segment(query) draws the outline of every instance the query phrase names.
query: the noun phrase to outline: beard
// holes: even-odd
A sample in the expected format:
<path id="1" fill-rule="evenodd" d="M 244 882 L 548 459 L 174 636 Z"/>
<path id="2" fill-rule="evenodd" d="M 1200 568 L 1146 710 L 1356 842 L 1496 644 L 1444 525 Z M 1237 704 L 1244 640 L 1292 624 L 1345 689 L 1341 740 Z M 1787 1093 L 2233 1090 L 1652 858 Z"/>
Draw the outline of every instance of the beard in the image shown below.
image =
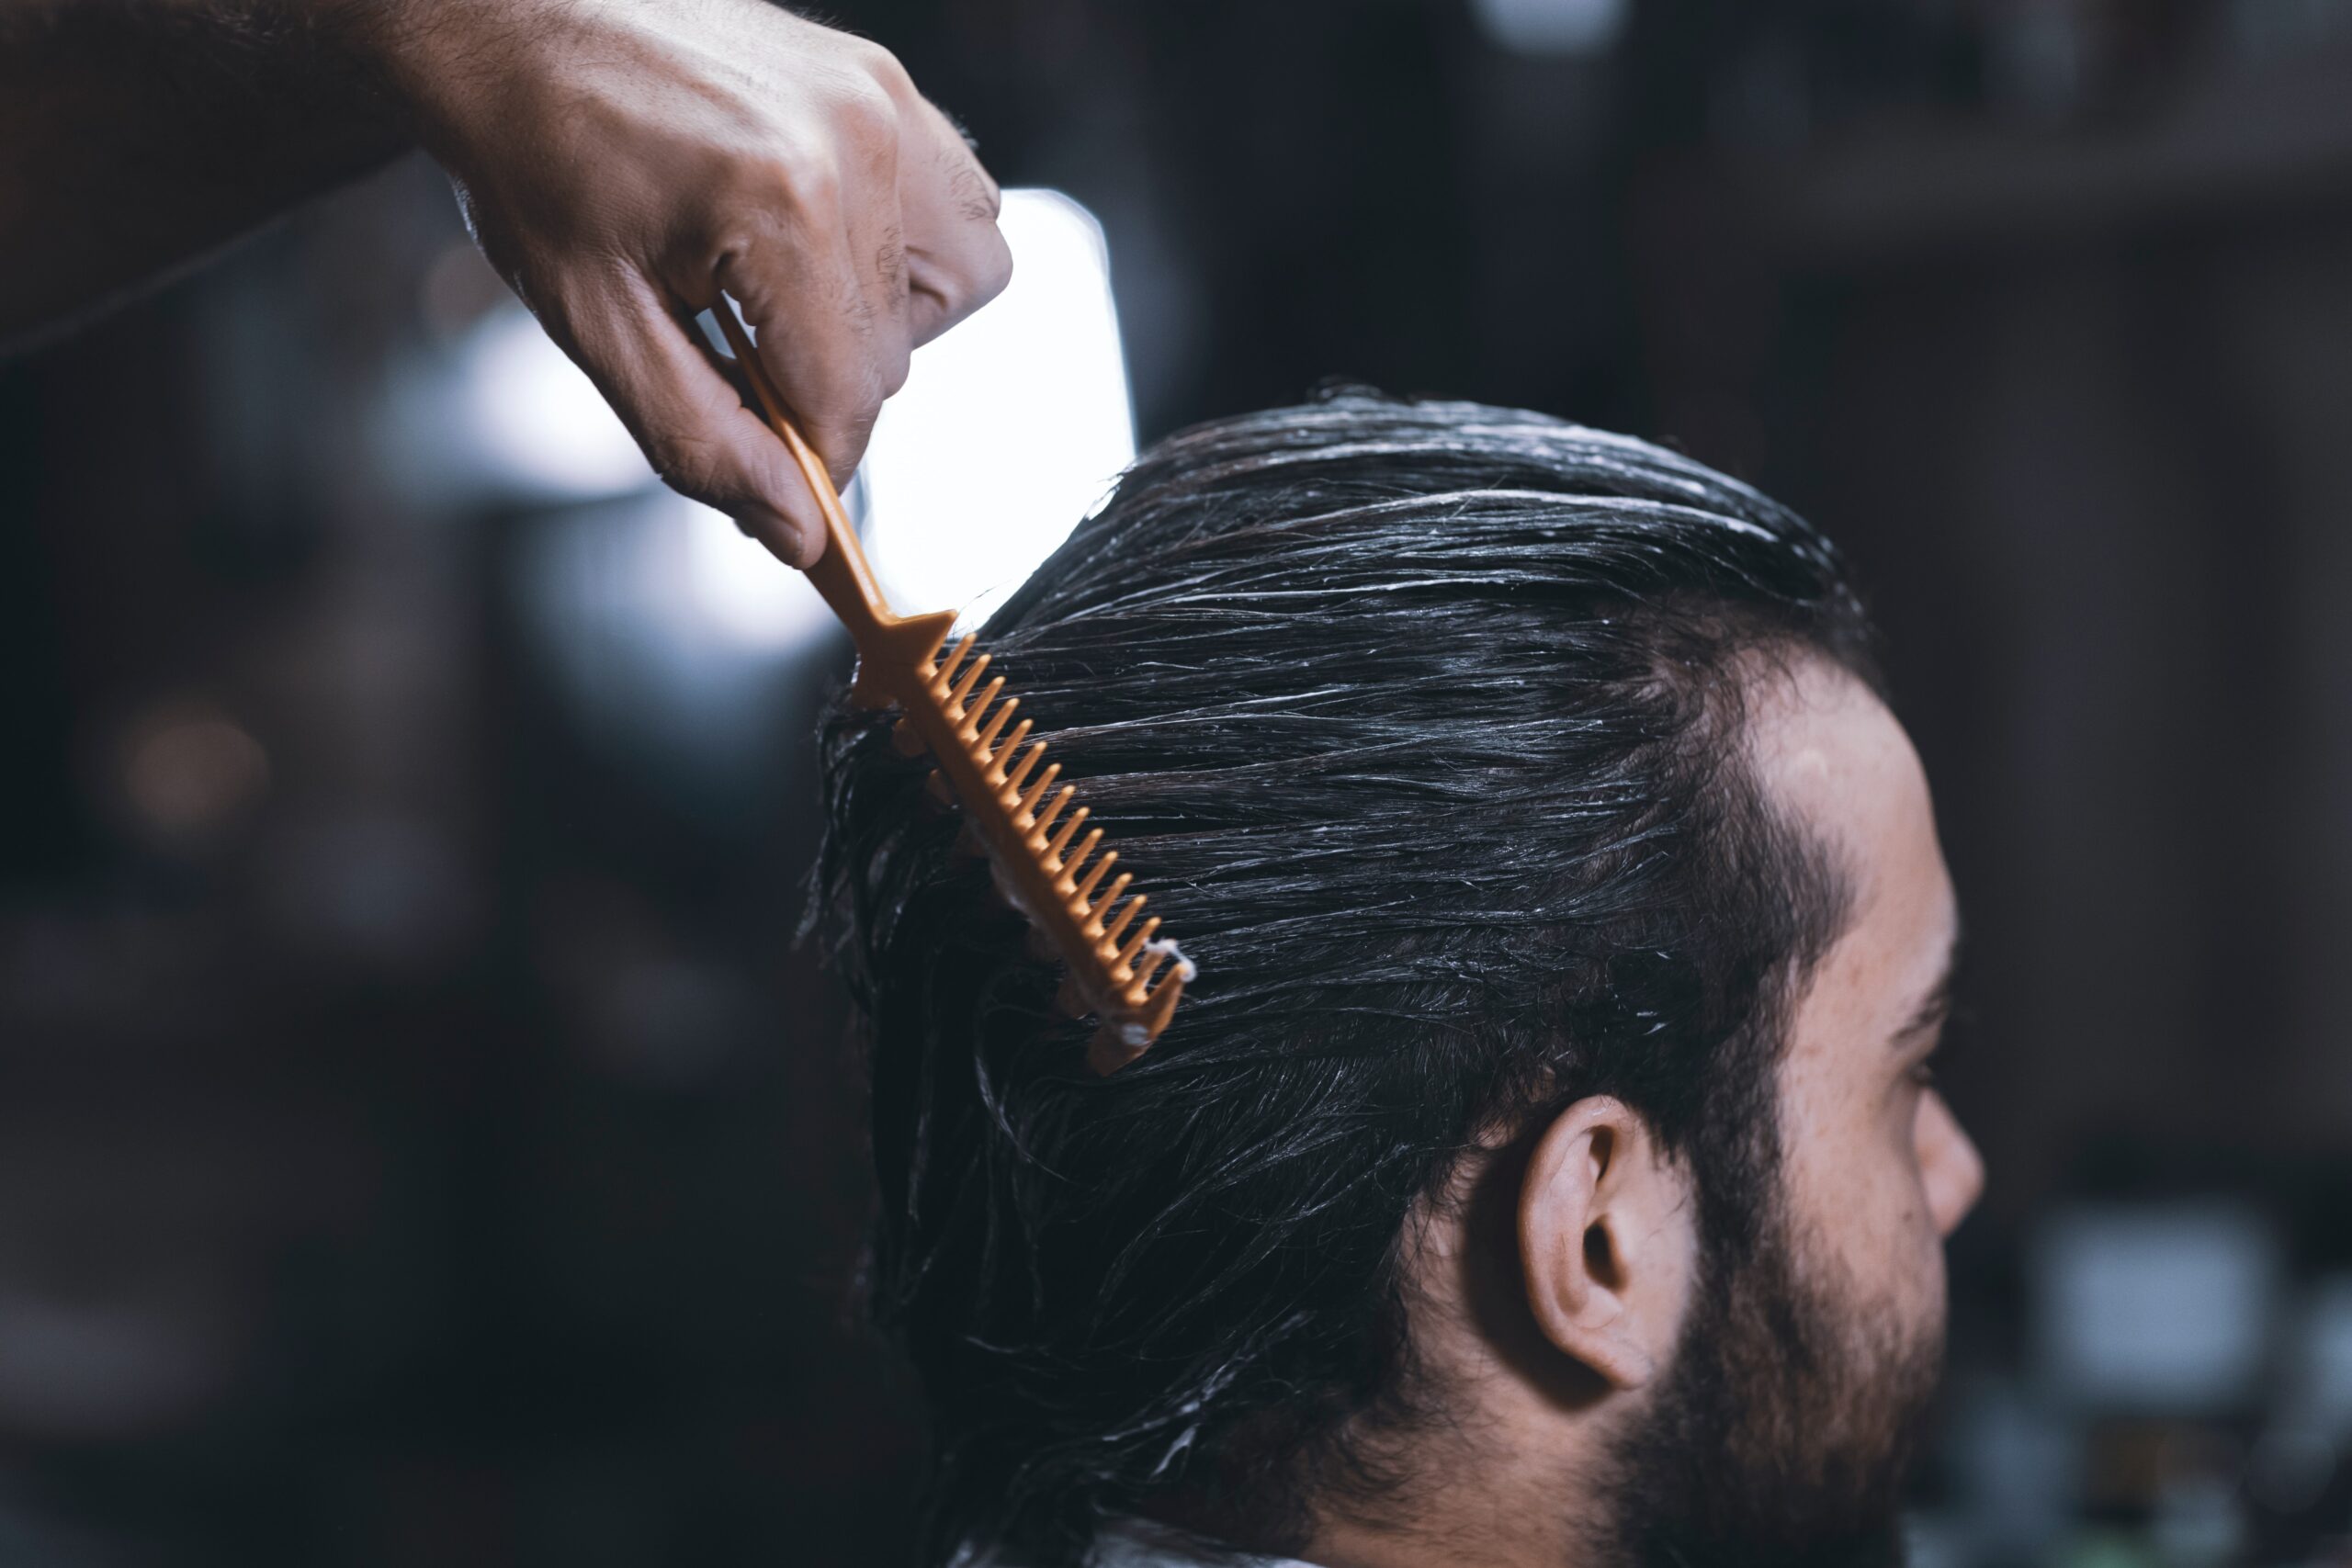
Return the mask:
<path id="1" fill-rule="evenodd" d="M 1653 1399 L 1615 1446 L 1606 1536 L 1592 1556 L 1632 1568 L 1773 1567 L 1879 1568 L 1905 1561 L 1899 1510 L 1903 1485 L 1940 1371 L 1941 1319 L 1905 1325 L 1893 1311 L 1871 1311 L 1844 1287 L 1841 1271 L 1809 1266 L 1783 1213 L 1774 1212 L 1750 1245 L 1711 1244 L 1674 1359 Z"/>

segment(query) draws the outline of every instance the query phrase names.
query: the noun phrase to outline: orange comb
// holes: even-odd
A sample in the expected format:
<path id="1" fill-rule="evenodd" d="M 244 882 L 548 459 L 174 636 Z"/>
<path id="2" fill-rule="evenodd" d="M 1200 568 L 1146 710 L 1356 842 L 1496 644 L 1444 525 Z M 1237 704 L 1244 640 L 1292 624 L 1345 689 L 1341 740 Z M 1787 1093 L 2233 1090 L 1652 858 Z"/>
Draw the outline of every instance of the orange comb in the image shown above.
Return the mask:
<path id="1" fill-rule="evenodd" d="M 942 658 L 954 612 L 899 616 L 890 609 L 876 583 L 824 464 L 799 433 L 730 306 L 724 299 L 712 310 L 770 425 L 789 448 L 824 513 L 827 536 L 824 555 L 807 575 L 851 634 L 859 656 L 851 698 L 865 706 L 899 705 L 903 715 L 896 733 L 906 750 L 928 750 L 994 865 L 1000 888 L 1049 940 L 1068 967 L 1060 1001 L 1069 1012 L 1101 1021 L 1087 1057 L 1093 1071 L 1106 1075 L 1139 1056 L 1166 1027 L 1194 969 L 1170 941 L 1157 939 L 1159 917 L 1134 923 L 1147 900 L 1140 893 L 1120 903 L 1132 877 L 1126 873 L 1105 881 L 1119 857 L 1098 828 L 1080 833 L 1089 809 L 1071 807 L 1075 786 L 1052 791 L 1059 763 L 1038 770 L 1046 742 L 1029 739 L 1030 719 L 1007 728 L 1019 699 L 1004 695 L 1001 675 L 977 690 L 990 656 L 971 657 L 974 637 L 967 636 Z"/>

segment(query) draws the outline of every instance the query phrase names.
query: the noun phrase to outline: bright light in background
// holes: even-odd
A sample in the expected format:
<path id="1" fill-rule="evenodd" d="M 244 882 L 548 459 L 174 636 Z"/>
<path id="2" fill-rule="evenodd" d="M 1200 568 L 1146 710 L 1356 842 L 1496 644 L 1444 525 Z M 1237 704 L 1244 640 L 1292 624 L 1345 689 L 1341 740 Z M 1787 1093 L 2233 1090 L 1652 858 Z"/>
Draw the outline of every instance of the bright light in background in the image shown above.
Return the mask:
<path id="1" fill-rule="evenodd" d="M 1515 52 L 1532 55 L 1584 55 L 1597 53 L 1613 44 L 1626 20 L 1627 0 L 1474 0 L 1473 9 L 1482 28 L 1496 43 Z"/>
<path id="2" fill-rule="evenodd" d="M 783 564 L 761 544 L 743 534 L 729 518 L 713 510 L 676 498 L 673 505 L 661 509 L 676 513 L 657 522 L 679 529 L 683 549 L 683 598 L 718 639 L 748 650 L 789 650 L 837 624 L 806 575 Z"/>
<path id="3" fill-rule="evenodd" d="M 395 372 L 386 413 L 377 431 L 386 478 L 413 498 L 428 504 L 487 498 L 547 502 L 598 500 L 642 490 L 657 482 L 635 442 L 591 381 L 553 343 L 526 309 L 512 299 L 489 311 L 449 348 L 407 364 Z"/>
<path id="4" fill-rule="evenodd" d="M 833 618 L 803 575 L 782 565 L 722 516 L 657 488 L 641 494 L 541 514 L 518 533 L 520 606 L 539 665 L 566 708 L 598 749 L 657 785 L 755 816 L 770 804 L 763 793 L 779 745 L 806 746 L 805 732 L 780 738 L 776 728 L 806 668 L 798 656 L 837 631 Z"/>
<path id="5" fill-rule="evenodd" d="M 520 310 L 494 313 L 469 341 L 464 351 L 472 363 L 464 380 L 469 395 L 461 414 L 479 449 L 502 457 L 513 479 L 542 494 L 591 498 L 618 493 L 642 486 L 652 479 L 649 465 L 619 420 L 593 384 L 547 336 L 534 318 Z"/>
<path id="6" fill-rule="evenodd" d="M 906 388 L 885 406 L 851 501 L 878 578 L 902 612 L 955 606 L 975 620 L 1019 584 L 1061 541 L 1134 456 L 1132 413 L 1102 229 L 1081 205 L 1053 190 L 1006 191 L 1001 221 L 1016 263 L 1009 288 L 970 319 L 915 354 Z M 619 640 L 639 648 L 662 625 L 707 677 L 715 660 L 782 658 L 826 630 L 831 619 L 809 584 L 717 513 L 662 491 L 620 422 L 595 389 L 517 302 L 491 309 L 450 344 L 398 369 L 377 433 L 385 479 L 425 505 L 489 502 L 564 505 L 636 498 L 600 523 L 596 544 L 560 569 L 551 556 L 543 567 L 568 582 L 581 610 L 634 628 Z"/>
<path id="7" fill-rule="evenodd" d="M 2083 1205 L 2046 1219 L 2030 1261 L 2037 1331 L 2048 1384 L 2080 1404 L 2101 1409 L 2205 1411 L 2231 1409 L 2258 1385 L 2282 1266 L 2276 1239 L 2258 1214 L 2215 1203 L 2134 1208 Z"/>
<path id="8" fill-rule="evenodd" d="M 967 624 L 979 621 L 1057 547 L 1135 455 L 1132 412 L 1102 229 L 1086 209 L 1057 191 L 1006 190 L 1000 221 L 1015 261 L 1012 283 L 996 300 L 914 355 L 907 386 L 884 409 L 863 469 L 870 512 L 865 538 L 872 565 L 894 607 L 903 612 L 956 607 Z"/>

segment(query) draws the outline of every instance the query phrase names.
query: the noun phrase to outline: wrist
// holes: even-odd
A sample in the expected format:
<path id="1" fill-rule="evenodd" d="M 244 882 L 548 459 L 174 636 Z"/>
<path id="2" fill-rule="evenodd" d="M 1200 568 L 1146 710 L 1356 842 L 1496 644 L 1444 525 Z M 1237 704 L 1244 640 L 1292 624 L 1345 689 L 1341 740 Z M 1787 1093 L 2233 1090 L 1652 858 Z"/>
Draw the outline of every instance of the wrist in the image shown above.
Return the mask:
<path id="1" fill-rule="evenodd" d="M 372 39 L 382 17 L 401 8 L 387 0 L 168 0 L 152 8 L 148 42 L 176 56 L 184 70 L 175 85 L 198 93 L 221 89 L 247 96 L 314 126 L 331 122 L 338 136 L 348 133 L 387 142 L 398 139 L 398 108 L 376 63 Z M 322 123 L 320 110 L 333 110 Z"/>
<path id="2" fill-rule="evenodd" d="M 573 8 L 574 0 L 295 0 L 364 77 L 388 114 L 396 118 L 406 133 L 442 157 L 481 99 L 494 99 L 516 55 L 545 41 L 554 15 Z"/>

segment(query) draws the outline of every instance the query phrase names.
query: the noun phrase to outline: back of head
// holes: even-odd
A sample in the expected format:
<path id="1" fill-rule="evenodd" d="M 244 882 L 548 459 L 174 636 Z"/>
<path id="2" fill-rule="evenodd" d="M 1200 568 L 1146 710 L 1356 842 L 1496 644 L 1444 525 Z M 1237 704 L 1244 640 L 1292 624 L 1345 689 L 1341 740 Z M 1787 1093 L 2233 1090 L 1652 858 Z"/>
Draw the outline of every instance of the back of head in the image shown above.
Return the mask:
<path id="1" fill-rule="evenodd" d="M 1055 974 L 923 788 L 925 767 L 892 751 L 886 716 L 843 713 L 830 727 L 824 888 L 842 967 L 869 1024 L 879 1209 L 871 1290 L 924 1380 L 938 1448 L 934 1555 L 1055 1567 L 1081 1560 L 1096 1520 L 1178 1488 L 1247 1518 L 1261 1541 L 1295 1535 L 1307 1499 L 1386 1484 L 1353 1436 L 1420 1418 L 1442 1394 L 1416 1378 L 1399 1265 L 1408 1222 L 1475 1138 L 1593 1093 L 1624 1098 L 1699 1174 L 1704 1231 L 1728 1236 L 1752 1223 L 1773 1148 L 1767 1077 L 1786 979 L 1834 936 L 1841 896 L 1833 868 L 1762 806 L 1738 747 L 1740 705 L 1755 670 L 1813 653 L 1866 671 L 1865 625 L 1834 551 L 1807 525 L 1748 488 L 1652 446 L 1511 410 L 1348 395 L 1195 428 L 1157 446 L 983 631 L 986 647 L 1200 975 L 1154 1049 L 1107 1079 L 1085 1071 L 1086 1025 L 1054 1011 Z"/>

